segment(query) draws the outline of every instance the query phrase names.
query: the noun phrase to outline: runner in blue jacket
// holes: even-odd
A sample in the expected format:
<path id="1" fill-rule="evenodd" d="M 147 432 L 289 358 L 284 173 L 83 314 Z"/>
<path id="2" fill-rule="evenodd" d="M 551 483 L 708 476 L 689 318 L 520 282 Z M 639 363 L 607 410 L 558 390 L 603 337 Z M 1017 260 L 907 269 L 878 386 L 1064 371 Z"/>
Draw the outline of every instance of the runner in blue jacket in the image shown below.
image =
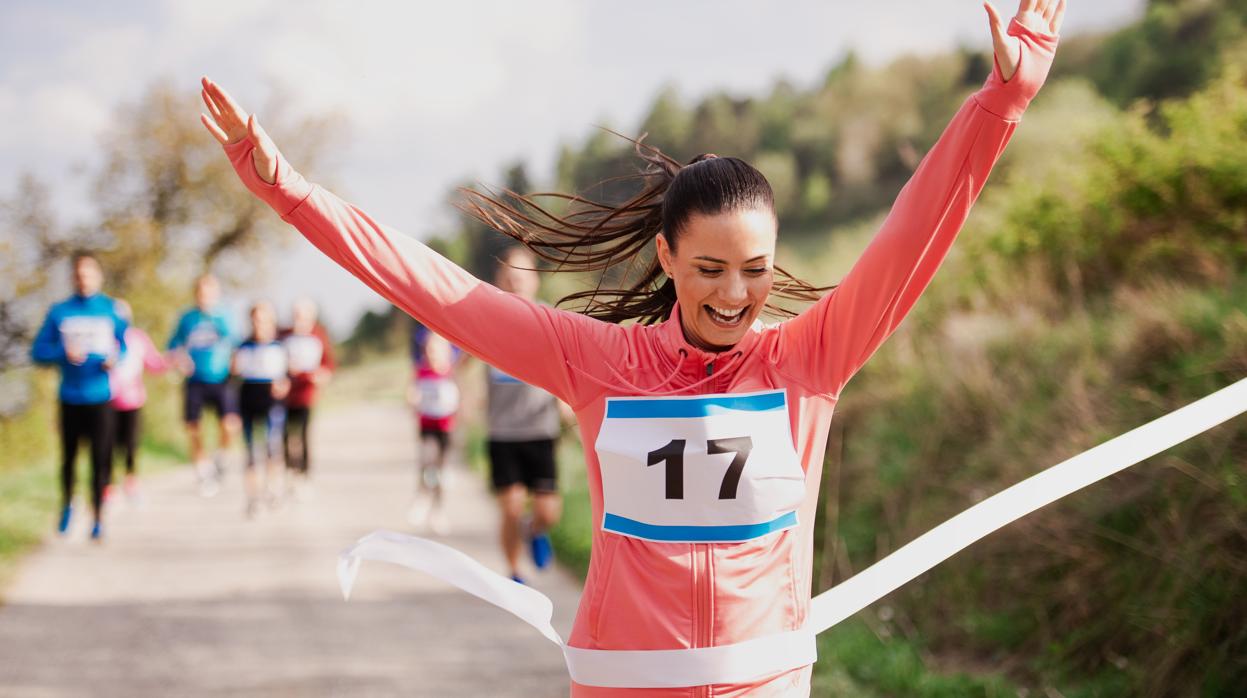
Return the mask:
<path id="1" fill-rule="evenodd" d="M 220 291 L 219 282 L 210 274 L 203 274 L 194 281 L 195 306 L 182 314 L 167 347 L 177 358 L 177 363 L 185 375 L 183 416 L 190 444 L 190 455 L 199 479 L 200 493 L 205 496 L 215 495 L 225 468 L 224 461 L 234 436 L 239 430 L 239 407 L 235 386 L 229 381 L 231 357 L 237 342 L 228 316 L 218 306 Z M 205 406 L 212 408 L 218 418 L 219 434 L 215 459 L 207 458 L 200 423 Z"/>
<path id="2" fill-rule="evenodd" d="M 128 323 L 118 314 L 113 299 L 101 293 L 102 271 L 98 261 L 92 256 L 83 254 L 73 259 L 74 295 L 51 307 L 33 343 L 31 356 L 36 363 L 59 366 L 61 374 L 59 395 L 62 454 L 61 482 L 63 507 L 57 530 L 62 534 L 67 532 L 71 518 L 78 442 L 85 437 L 90 443 L 92 474 L 91 492 L 94 520 L 91 537 L 98 541 L 102 536 L 101 518 L 103 493 L 111 474 L 112 421 L 111 396 L 108 371 L 125 350 L 124 334 Z"/>

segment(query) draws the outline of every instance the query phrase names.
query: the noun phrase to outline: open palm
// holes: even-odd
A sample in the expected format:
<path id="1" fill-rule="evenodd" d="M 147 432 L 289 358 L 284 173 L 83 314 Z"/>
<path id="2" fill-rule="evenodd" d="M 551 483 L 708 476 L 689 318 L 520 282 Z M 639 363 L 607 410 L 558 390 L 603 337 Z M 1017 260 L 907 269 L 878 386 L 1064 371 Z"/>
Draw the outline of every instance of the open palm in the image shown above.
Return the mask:
<path id="1" fill-rule="evenodd" d="M 1059 34 L 1063 20 L 1066 6 L 1066 0 L 1021 0 L 1015 18 L 1023 26 L 1033 31 L 1051 34 Z M 1008 22 L 1003 19 L 994 5 L 985 0 L 984 5 L 989 17 L 989 23 L 993 39 L 995 56 L 1003 77 L 1006 81 L 1013 77 L 1017 69 L 1020 55 L 1020 42 L 1017 37 L 1009 36 L 1007 32 Z"/>
<path id="2" fill-rule="evenodd" d="M 236 143 L 250 136 L 255 147 L 252 153 L 253 163 L 258 174 L 266 183 L 275 183 L 278 153 L 276 146 L 260 126 L 256 117 L 243 110 L 223 88 L 205 77 L 201 81 L 201 96 L 210 114 L 201 114 L 201 120 L 210 133 L 223 145 Z"/>

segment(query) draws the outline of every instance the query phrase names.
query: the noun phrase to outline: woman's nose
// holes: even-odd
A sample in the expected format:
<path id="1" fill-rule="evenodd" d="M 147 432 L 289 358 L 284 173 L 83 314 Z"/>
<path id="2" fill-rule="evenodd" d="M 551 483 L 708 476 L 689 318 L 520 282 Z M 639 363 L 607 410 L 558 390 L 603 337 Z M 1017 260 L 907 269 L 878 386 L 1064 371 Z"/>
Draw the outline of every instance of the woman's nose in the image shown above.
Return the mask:
<path id="1" fill-rule="evenodd" d="M 738 275 L 733 275 L 726 279 L 723 288 L 720 289 L 720 295 L 724 301 L 735 305 L 744 302 L 748 297 L 747 286 L 744 279 Z"/>

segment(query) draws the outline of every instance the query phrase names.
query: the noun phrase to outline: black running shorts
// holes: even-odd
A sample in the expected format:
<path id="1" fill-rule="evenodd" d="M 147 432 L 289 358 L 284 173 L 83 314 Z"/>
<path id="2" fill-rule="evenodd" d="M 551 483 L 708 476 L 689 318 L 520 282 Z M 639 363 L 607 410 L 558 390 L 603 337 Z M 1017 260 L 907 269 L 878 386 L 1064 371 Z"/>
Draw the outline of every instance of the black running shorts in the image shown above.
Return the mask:
<path id="1" fill-rule="evenodd" d="M 216 412 L 218 419 L 225 415 L 238 413 L 237 397 L 234 388 L 229 382 L 215 383 L 209 383 L 196 381 L 187 381 L 184 386 L 184 420 L 188 423 L 199 423 L 205 405 L 211 406 Z"/>
<path id="2" fill-rule="evenodd" d="M 532 493 L 558 493 L 557 470 L 555 458 L 555 441 L 550 439 L 525 441 L 489 441 L 488 448 L 491 470 L 491 477 L 494 490 L 498 492 L 517 484 L 523 484 Z"/>

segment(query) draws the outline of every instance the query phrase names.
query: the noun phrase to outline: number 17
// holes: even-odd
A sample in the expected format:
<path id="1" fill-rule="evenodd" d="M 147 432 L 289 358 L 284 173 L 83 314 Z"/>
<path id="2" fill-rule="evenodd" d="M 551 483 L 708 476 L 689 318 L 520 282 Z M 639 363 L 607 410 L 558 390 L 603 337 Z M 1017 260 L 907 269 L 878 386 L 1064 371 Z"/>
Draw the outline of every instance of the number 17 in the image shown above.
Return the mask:
<path id="1" fill-rule="evenodd" d="M 735 499 L 743 469 L 752 449 L 751 437 L 746 436 L 707 440 L 707 453 L 711 455 L 726 453 L 734 454 L 721 483 L 719 494 L 719 500 Z M 684 499 L 684 478 L 683 473 L 684 463 L 685 439 L 674 439 L 667 444 L 647 454 L 647 467 L 665 462 L 665 499 Z"/>

